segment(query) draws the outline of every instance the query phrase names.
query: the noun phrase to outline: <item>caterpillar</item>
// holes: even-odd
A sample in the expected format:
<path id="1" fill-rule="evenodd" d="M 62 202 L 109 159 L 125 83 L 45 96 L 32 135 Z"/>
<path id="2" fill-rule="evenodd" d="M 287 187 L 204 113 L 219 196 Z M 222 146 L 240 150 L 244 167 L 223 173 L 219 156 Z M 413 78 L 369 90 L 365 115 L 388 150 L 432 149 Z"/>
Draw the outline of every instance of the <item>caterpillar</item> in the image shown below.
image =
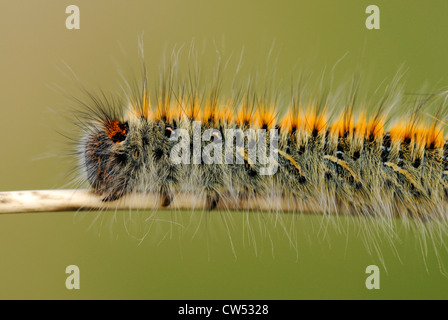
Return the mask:
<path id="1" fill-rule="evenodd" d="M 359 215 L 416 217 L 423 219 L 445 219 L 448 199 L 448 141 L 444 136 L 443 114 L 445 106 L 444 94 L 432 94 L 416 100 L 405 115 L 389 116 L 396 110 L 403 110 L 409 106 L 396 94 L 399 90 L 395 81 L 387 89 L 377 104 L 367 105 L 359 112 L 356 107 L 358 88 L 356 80 L 343 101 L 320 97 L 304 101 L 305 89 L 298 86 L 285 102 L 265 93 L 257 92 L 251 84 L 234 88 L 229 96 L 220 92 L 220 74 L 201 89 L 193 71 L 184 78 L 178 76 L 171 66 L 162 72 L 152 93 L 145 68 L 140 83 L 135 85 L 129 94 L 108 96 L 89 93 L 76 119 L 81 133 L 76 149 L 78 167 L 93 191 L 105 203 L 119 200 L 126 195 L 138 192 L 156 194 L 162 207 L 169 207 L 178 194 L 185 194 L 202 199 L 207 210 L 237 206 L 242 201 L 264 199 L 275 203 L 279 199 L 286 199 L 293 211 L 313 211 L 347 213 Z M 435 103 L 437 110 L 428 122 L 423 116 L 422 110 Z"/>

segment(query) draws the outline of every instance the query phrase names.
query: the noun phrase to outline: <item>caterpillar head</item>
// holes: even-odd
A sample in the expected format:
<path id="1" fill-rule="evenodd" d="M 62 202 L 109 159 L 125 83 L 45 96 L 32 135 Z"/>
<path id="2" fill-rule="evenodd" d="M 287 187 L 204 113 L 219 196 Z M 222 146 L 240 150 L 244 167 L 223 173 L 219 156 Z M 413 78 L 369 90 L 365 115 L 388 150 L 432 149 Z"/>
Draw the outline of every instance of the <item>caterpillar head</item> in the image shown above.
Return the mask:
<path id="1" fill-rule="evenodd" d="M 116 200 L 128 193 L 135 191 L 148 191 L 163 192 L 165 188 L 166 168 L 170 166 L 170 138 L 174 130 L 173 125 L 167 124 L 162 121 L 157 121 L 143 117 L 132 117 L 126 121 L 120 120 L 108 120 L 88 130 L 88 136 L 83 140 L 82 149 L 83 158 L 81 164 L 86 173 L 88 181 L 96 194 L 103 196 L 103 201 L 111 201 Z"/>
<path id="2" fill-rule="evenodd" d="M 110 201 L 118 199 L 125 194 L 131 192 L 135 187 L 139 171 L 143 166 L 147 157 L 144 144 L 149 144 L 147 129 L 145 134 L 144 126 L 147 119 L 123 121 L 119 120 L 108 120 L 101 124 L 90 129 L 82 147 L 84 157 L 81 161 L 86 173 L 88 181 L 92 187 L 94 192 L 103 196 L 103 201 Z"/>

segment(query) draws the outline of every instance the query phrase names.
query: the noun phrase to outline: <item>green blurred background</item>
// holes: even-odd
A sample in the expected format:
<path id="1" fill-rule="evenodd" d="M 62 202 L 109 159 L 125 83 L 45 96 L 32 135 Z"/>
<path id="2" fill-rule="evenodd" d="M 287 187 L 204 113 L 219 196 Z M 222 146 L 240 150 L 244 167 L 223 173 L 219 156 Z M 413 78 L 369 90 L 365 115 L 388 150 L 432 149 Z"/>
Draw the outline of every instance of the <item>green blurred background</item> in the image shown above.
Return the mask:
<path id="1" fill-rule="evenodd" d="M 146 60 L 149 70 L 156 70 L 165 51 L 194 41 L 200 49 L 204 42 L 212 54 L 216 44 L 226 56 L 238 56 L 244 47 L 244 62 L 248 70 L 266 62 L 266 55 L 273 46 L 277 58 L 276 77 L 287 88 L 292 71 L 304 68 L 318 74 L 332 67 L 343 57 L 335 69 L 335 78 L 361 70 L 367 85 L 372 91 L 384 80 L 390 80 L 402 65 L 406 71 L 405 92 L 416 92 L 424 86 L 441 89 L 448 84 L 447 0 L 417 1 L 392 0 L 384 1 L 345 0 L 291 1 L 168 0 L 160 1 L 90 1 L 10 0 L 0 2 L 0 95 L 2 146 L 0 161 L 0 190 L 44 189 L 64 187 L 72 164 L 61 157 L 66 141 L 55 131 L 70 128 L 63 115 L 67 102 L 61 92 L 75 93 L 67 64 L 87 87 L 115 91 L 119 80 L 118 67 L 126 68 L 138 65 L 138 37 L 143 35 Z M 446 227 L 430 226 L 431 232 L 396 221 L 390 224 L 378 220 L 310 215 L 179 212 L 162 211 L 156 212 L 51 213 L 0 215 L 0 298 L 63 299 L 312 299 L 448 298 L 448 279 L 442 267 L 448 267 Z M 72 264 L 79 266 L 81 273 L 81 290 L 68 291 L 65 287 L 65 267 Z M 381 272 L 381 290 L 368 291 L 365 286 L 365 268 L 370 265 L 379 265 Z M 78 5 L 81 12 L 81 30 L 65 29 L 65 8 L 72 3 Z M 372 3 L 381 9 L 381 29 L 369 31 L 365 26 L 365 8 Z"/>

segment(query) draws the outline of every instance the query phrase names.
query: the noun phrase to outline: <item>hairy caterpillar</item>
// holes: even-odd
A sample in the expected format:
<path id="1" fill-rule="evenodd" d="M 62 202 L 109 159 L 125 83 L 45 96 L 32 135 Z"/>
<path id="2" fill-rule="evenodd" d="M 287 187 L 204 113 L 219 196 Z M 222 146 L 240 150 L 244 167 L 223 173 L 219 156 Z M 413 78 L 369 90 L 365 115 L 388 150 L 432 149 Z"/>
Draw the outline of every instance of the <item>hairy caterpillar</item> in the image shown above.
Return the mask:
<path id="1" fill-rule="evenodd" d="M 178 194 L 186 194 L 202 199 L 207 209 L 238 207 L 239 202 L 249 200 L 274 202 L 286 199 L 293 211 L 312 211 L 350 213 L 360 215 L 404 216 L 445 219 L 448 196 L 448 141 L 444 140 L 442 116 L 445 106 L 444 101 L 437 102 L 442 95 L 431 95 L 415 101 L 410 112 L 400 115 L 395 124 L 389 114 L 406 106 L 399 98 L 397 84 L 393 82 L 376 105 L 364 105 L 365 110 L 356 115 L 357 84 L 353 85 L 343 101 L 320 97 L 305 102 L 303 88 L 295 88 L 291 98 L 285 103 L 265 93 L 258 92 L 251 86 L 234 88 L 231 95 L 223 96 L 220 91 L 221 75 L 216 76 L 206 89 L 201 89 L 194 72 L 183 79 L 170 67 L 162 73 L 153 93 L 150 94 L 149 81 L 145 70 L 141 83 L 133 87 L 130 94 L 109 97 L 90 94 L 77 124 L 83 131 L 76 148 L 78 165 L 95 193 L 105 202 L 116 201 L 125 195 L 138 192 L 157 194 L 161 206 L 168 208 Z M 421 110 L 435 102 L 438 110 L 429 122 L 424 120 Z"/>

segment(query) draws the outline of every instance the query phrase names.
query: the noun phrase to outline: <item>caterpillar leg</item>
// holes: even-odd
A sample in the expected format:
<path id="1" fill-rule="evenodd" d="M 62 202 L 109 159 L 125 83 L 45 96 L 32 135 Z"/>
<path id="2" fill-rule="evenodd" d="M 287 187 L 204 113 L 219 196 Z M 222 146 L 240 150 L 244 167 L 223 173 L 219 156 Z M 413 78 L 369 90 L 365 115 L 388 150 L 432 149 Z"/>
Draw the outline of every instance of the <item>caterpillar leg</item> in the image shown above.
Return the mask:
<path id="1" fill-rule="evenodd" d="M 219 202 L 220 197 L 218 193 L 215 191 L 207 191 L 206 194 L 206 204 L 205 206 L 207 210 L 214 210 L 217 206 Z"/>
<path id="2" fill-rule="evenodd" d="M 171 204 L 172 200 L 172 199 L 171 195 L 167 192 L 166 191 L 162 191 L 160 194 L 161 202 L 161 206 L 163 207 L 167 207 Z"/>

